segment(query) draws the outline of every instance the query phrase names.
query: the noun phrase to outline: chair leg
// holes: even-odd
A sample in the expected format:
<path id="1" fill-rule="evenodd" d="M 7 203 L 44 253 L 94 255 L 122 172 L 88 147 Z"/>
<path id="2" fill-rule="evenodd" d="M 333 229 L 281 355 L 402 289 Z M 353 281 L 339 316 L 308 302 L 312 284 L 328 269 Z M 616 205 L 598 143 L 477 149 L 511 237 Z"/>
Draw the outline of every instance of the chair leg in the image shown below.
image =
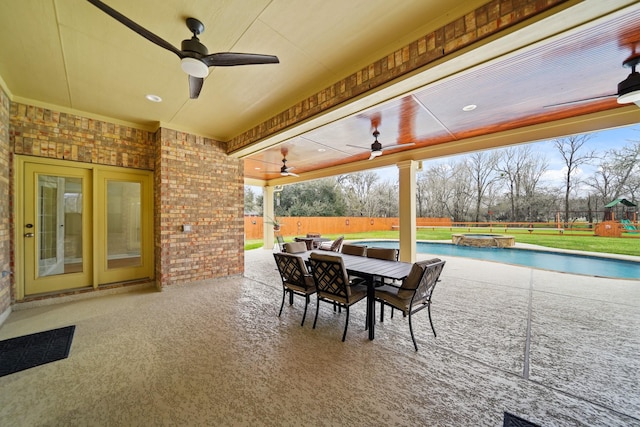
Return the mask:
<path id="1" fill-rule="evenodd" d="M 283 309 L 284 304 L 287 291 L 287 290 L 283 288 L 283 292 L 282 301 L 280 309 L 278 316 L 279 317 L 280 317 Z"/>
<path id="2" fill-rule="evenodd" d="M 289 300 L 289 304 L 292 305 L 293 305 L 294 301 L 294 292 L 290 290 L 289 293 L 290 291 Z"/>
<path id="3" fill-rule="evenodd" d="M 382 323 L 384 320 L 384 304 L 381 300 L 380 305 L 380 322 Z"/>
<path id="4" fill-rule="evenodd" d="M 302 320 L 301 325 L 302 326 L 304 326 L 305 318 L 306 318 L 307 310 L 309 303 L 309 295 L 305 295 L 305 306 Z"/>
<path id="5" fill-rule="evenodd" d="M 434 337 L 437 337 L 436 332 L 433 325 L 432 320 L 430 308 L 430 304 L 429 302 L 428 309 L 428 313 L 429 319 L 433 333 L 434 333 Z"/>
<path id="6" fill-rule="evenodd" d="M 313 325 L 313 330 L 314 328 L 315 330 L 318 317 L 319 308 L 320 304 L 320 299 L 318 296 L 317 300 L 316 309 L 316 313 Z"/>
<path id="7" fill-rule="evenodd" d="M 410 311 L 409 313 L 409 325 L 411 337 L 414 345 L 415 351 L 418 351 L 418 346 L 417 346 L 413 331 L 412 324 L 412 316 Z"/>
<path id="8" fill-rule="evenodd" d="M 347 331 L 349 320 L 349 314 L 350 310 L 348 305 L 346 308 L 346 319 L 345 326 L 342 339 L 342 342 L 344 342 L 346 338 Z"/>

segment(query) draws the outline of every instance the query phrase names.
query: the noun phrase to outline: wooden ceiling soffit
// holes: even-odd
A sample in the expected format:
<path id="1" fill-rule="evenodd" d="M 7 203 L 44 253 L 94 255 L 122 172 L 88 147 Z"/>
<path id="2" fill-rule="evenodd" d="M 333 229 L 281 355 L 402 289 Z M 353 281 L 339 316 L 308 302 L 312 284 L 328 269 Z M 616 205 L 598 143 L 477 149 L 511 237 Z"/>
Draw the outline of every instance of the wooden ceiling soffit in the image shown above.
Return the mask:
<path id="1" fill-rule="evenodd" d="M 351 99 L 371 91 L 408 73 L 419 69 L 432 62 L 549 10 L 571 0 L 528 0 L 517 2 L 510 0 L 497 0 L 487 4 L 397 50 L 315 94 L 303 100 L 253 128 L 235 137 L 228 142 L 227 154 L 232 154 L 298 123 L 318 115 Z"/>

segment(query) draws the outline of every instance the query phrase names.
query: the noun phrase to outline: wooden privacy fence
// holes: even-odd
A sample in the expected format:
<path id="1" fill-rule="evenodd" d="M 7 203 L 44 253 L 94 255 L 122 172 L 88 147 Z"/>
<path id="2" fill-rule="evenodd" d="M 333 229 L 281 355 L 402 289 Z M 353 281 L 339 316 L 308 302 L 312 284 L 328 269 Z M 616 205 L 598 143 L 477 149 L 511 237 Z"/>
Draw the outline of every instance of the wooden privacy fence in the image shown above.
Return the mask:
<path id="1" fill-rule="evenodd" d="M 396 217 L 390 217 L 386 218 L 374 217 L 277 217 L 282 225 L 279 232 L 284 236 L 303 236 L 308 233 L 331 234 L 342 234 L 384 230 L 396 230 L 400 220 Z M 245 239 L 263 239 L 263 218 L 255 216 L 245 216 Z M 450 226 L 452 221 L 448 218 L 417 218 L 416 222 L 418 226 Z"/>

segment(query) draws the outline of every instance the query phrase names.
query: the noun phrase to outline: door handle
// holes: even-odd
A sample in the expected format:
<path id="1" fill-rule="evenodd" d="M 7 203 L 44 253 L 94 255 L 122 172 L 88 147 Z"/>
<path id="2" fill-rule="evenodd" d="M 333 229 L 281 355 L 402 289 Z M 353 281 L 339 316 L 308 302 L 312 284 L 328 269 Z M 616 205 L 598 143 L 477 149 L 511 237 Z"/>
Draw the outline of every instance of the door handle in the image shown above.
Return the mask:
<path id="1" fill-rule="evenodd" d="M 25 232 L 24 237 L 34 237 L 35 234 L 33 233 L 26 233 Z"/>

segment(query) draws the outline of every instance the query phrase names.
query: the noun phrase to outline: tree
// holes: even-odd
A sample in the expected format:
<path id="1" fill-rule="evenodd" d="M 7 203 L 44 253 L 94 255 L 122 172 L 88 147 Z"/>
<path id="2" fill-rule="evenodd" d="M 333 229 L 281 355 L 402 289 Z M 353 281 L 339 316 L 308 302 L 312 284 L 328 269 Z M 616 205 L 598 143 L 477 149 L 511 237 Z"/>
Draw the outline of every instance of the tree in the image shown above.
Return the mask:
<path id="1" fill-rule="evenodd" d="M 447 204 L 450 199 L 452 194 L 451 177 L 449 165 L 444 164 L 435 164 L 427 169 L 417 177 L 418 187 L 420 191 L 420 198 L 424 204 L 423 216 L 436 217 L 450 217 L 450 211 Z"/>
<path id="2" fill-rule="evenodd" d="M 451 187 L 451 194 L 447 204 L 449 214 L 455 222 L 461 222 L 469 219 L 468 216 L 469 209 L 473 202 L 472 180 L 469 169 L 466 166 L 466 161 L 463 159 L 449 164 L 450 175 L 449 184 Z"/>
<path id="3" fill-rule="evenodd" d="M 279 199 L 279 204 L 276 202 L 276 216 L 343 216 L 346 212 L 346 205 L 342 195 L 338 188 L 337 182 L 335 178 L 325 178 L 319 180 L 311 181 L 285 186 L 282 191 L 275 194 Z"/>
<path id="4" fill-rule="evenodd" d="M 499 159 L 499 152 L 495 151 L 481 151 L 469 155 L 466 159 L 466 165 L 471 181 L 471 190 L 473 191 L 475 204 L 475 215 L 474 222 L 480 222 L 480 211 L 485 195 L 498 178 L 496 169 Z"/>
<path id="5" fill-rule="evenodd" d="M 244 186 L 244 208 L 245 214 L 256 214 L 256 215 L 261 213 L 261 206 L 258 206 L 257 202 L 258 200 L 251 186 Z"/>
<path id="6" fill-rule="evenodd" d="M 582 135 L 574 135 L 567 137 L 553 140 L 554 144 L 563 158 L 566 168 L 565 177 L 564 216 L 565 226 L 568 226 L 570 207 L 569 199 L 572 189 L 578 184 L 574 178 L 580 166 L 590 163 L 595 157 L 595 152 L 592 150 L 584 152 L 583 148 L 584 144 L 593 136 L 589 134 Z"/>
<path id="7" fill-rule="evenodd" d="M 512 221 L 521 221 L 527 219 L 532 220 L 532 213 L 531 204 L 539 190 L 538 186 L 540 179 L 549 166 L 545 156 L 534 155 L 530 145 L 522 145 L 515 147 L 510 147 L 500 152 L 500 159 L 496 167 L 500 175 L 500 179 L 507 188 L 507 197 L 509 201 L 511 214 L 510 217 Z"/>
<path id="8" fill-rule="evenodd" d="M 347 205 L 347 215 L 352 216 L 364 216 L 366 217 L 373 216 L 375 205 L 372 198 L 374 186 L 379 178 L 378 174 L 372 171 L 360 172 L 337 176 L 337 181 L 342 189 Z"/>
<path id="9" fill-rule="evenodd" d="M 398 216 L 398 207 L 399 197 L 397 180 L 388 180 L 381 183 L 376 183 L 373 189 L 371 197 L 373 202 L 373 216 L 380 217 L 393 217 Z"/>

